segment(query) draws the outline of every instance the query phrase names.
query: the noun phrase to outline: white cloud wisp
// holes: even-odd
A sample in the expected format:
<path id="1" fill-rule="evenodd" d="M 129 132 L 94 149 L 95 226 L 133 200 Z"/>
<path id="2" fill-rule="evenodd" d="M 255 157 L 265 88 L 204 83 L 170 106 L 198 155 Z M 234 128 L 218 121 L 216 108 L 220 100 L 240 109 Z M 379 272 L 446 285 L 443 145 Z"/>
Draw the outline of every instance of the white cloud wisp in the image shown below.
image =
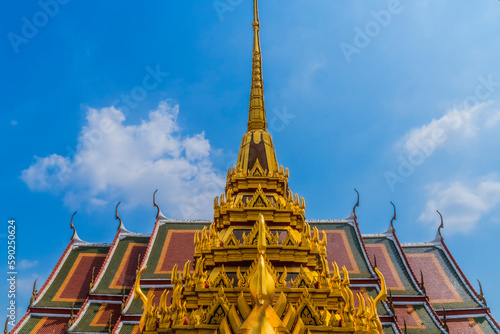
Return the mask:
<path id="1" fill-rule="evenodd" d="M 69 154 L 65 156 L 54 154 L 44 157 L 35 157 L 35 161 L 29 168 L 22 171 L 21 178 L 32 191 L 60 193 L 64 193 L 64 203 L 75 208 L 84 204 L 92 206 L 100 206 L 112 201 L 122 200 L 132 207 L 140 205 L 151 205 L 152 190 L 160 188 L 162 201 L 168 205 L 163 210 L 168 216 L 185 218 L 206 217 L 210 216 L 214 196 L 220 193 L 224 185 L 224 180 L 213 166 L 211 159 L 212 149 L 203 132 L 192 136 L 183 136 L 177 123 L 178 106 L 166 101 L 160 103 L 157 109 L 149 112 L 149 119 L 141 121 L 139 125 L 125 125 L 125 116 L 123 112 L 113 107 L 98 109 L 89 108 L 87 114 L 87 123 L 81 130 L 76 151 L 68 147 Z"/>
<path id="2" fill-rule="evenodd" d="M 468 187 L 461 182 L 453 182 L 446 185 L 439 183 L 434 184 L 429 187 L 429 199 L 424 210 L 419 217 L 419 221 L 425 224 L 438 226 L 439 222 L 436 209 L 441 211 L 445 217 L 445 221 L 447 229 L 450 233 L 468 233 L 474 230 L 479 225 L 482 218 L 491 213 L 497 208 L 500 203 L 500 182 L 490 179 L 479 183 L 476 188 Z"/>

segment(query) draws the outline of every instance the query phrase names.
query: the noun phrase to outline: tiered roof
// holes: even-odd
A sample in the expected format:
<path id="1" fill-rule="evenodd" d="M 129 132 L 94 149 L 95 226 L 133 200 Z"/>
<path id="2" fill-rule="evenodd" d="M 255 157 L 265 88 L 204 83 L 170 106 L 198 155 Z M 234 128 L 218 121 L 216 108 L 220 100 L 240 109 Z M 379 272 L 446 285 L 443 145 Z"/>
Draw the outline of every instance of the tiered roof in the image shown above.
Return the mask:
<path id="1" fill-rule="evenodd" d="M 155 295 L 154 303 L 158 304 L 162 293 L 165 289 L 172 290 L 171 273 L 174 264 L 193 259 L 195 247 L 193 243 L 195 231 L 211 226 L 209 220 L 172 220 L 160 217 L 156 222 L 151 236 L 119 231 L 112 245 L 94 244 L 72 240 L 49 278 L 38 294 L 37 299 L 13 333 L 62 333 L 70 320 L 71 308 L 74 302 L 74 321 L 69 333 L 105 333 L 109 331 L 109 319 L 114 333 L 139 333 L 138 324 L 143 312 L 142 302 L 134 297 L 133 287 L 139 255 L 141 253 L 141 266 L 148 265 L 141 281 L 142 290 L 148 296 Z M 400 244 L 393 228 L 381 234 L 359 235 L 357 220 L 352 217 L 340 220 L 305 220 L 311 226 L 325 232 L 327 237 L 327 257 L 349 269 L 353 295 L 360 292 L 365 296 L 376 297 L 380 291 L 378 280 L 374 274 L 374 265 L 385 275 L 390 302 L 379 305 L 378 313 L 383 323 L 385 333 L 404 333 L 405 323 L 407 333 L 446 333 L 446 325 L 451 333 L 500 333 L 500 329 L 482 300 L 467 280 L 441 238 L 428 243 Z M 66 296 L 63 277 L 70 272 L 79 272 L 71 286 L 77 283 L 79 288 L 72 292 L 72 299 L 60 302 L 60 296 Z M 90 292 L 93 268 L 95 285 Z M 425 282 L 422 287 L 420 269 Z M 355 300 L 356 309 L 359 303 Z"/>

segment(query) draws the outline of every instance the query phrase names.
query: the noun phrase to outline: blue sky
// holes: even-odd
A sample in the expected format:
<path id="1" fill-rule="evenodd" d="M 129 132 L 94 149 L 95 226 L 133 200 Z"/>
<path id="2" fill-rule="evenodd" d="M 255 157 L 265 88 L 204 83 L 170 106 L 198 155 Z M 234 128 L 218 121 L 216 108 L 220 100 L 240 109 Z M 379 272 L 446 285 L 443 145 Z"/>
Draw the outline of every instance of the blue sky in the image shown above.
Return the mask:
<path id="1" fill-rule="evenodd" d="M 179 1 L 58 1 L 58 7 L 45 7 L 52 15 L 43 14 L 45 2 L 12 2 L 0 15 L 1 103 L 0 126 L 2 139 L 1 188 L 2 245 L 6 243 L 7 220 L 13 216 L 17 221 L 18 297 L 19 313 L 24 313 L 35 277 L 44 282 L 72 236 L 68 222 L 76 209 L 75 225 L 82 240 L 111 243 L 117 227 L 113 207 L 121 200 L 120 215 L 129 231 L 151 233 L 154 224 L 153 191 L 159 187 L 157 200 L 166 215 L 173 218 L 210 218 L 214 196 L 222 193 L 226 169 L 235 163 L 242 134 L 246 131 L 251 61 L 251 0 L 189 2 Z M 499 262 L 496 257 L 500 207 L 499 142 L 500 119 L 499 2 L 492 0 L 470 2 L 413 0 L 381 1 L 278 0 L 261 2 L 261 33 L 267 114 L 280 164 L 290 168 L 290 187 L 306 199 L 308 219 L 348 217 L 355 200 L 354 186 L 362 193 L 358 215 L 363 233 L 384 232 L 392 215 L 391 200 L 398 208 L 397 233 L 402 243 L 433 240 L 438 224 L 437 208 L 444 214 L 444 239 L 474 286 L 479 278 L 495 317 L 500 318 Z M 8 300 L 1 291 L 2 306 Z"/>

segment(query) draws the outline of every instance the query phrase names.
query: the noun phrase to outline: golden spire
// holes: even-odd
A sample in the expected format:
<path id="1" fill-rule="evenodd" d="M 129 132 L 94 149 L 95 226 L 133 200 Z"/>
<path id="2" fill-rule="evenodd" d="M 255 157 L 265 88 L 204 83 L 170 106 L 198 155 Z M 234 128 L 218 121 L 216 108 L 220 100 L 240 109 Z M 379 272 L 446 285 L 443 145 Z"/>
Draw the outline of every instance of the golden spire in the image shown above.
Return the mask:
<path id="1" fill-rule="evenodd" d="M 264 98 L 264 90 L 262 68 L 262 60 L 259 31 L 260 33 L 260 25 L 258 9 L 258 1 L 254 0 L 254 13 L 253 28 L 254 32 L 251 87 L 249 105 L 249 113 L 247 127 L 247 131 L 243 136 L 237 163 L 237 170 L 243 170 L 246 172 L 252 170 L 258 161 L 263 170 L 272 174 L 279 172 L 279 168 L 271 136 L 267 131 L 267 125 Z"/>
<path id="2" fill-rule="evenodd" d="M 254 36 L 253 49 L 252 72 L 252 77 L 250 99 L 249 112 L 248 131 L 261 130 L 267 130 L 267 124 L 265 112 L 263 79 L 262 72 L 262 57 L 260 43 L 260 25 L 258 9 L 258 0 L 254 0 L 254 19 L 253 24 Z"/>

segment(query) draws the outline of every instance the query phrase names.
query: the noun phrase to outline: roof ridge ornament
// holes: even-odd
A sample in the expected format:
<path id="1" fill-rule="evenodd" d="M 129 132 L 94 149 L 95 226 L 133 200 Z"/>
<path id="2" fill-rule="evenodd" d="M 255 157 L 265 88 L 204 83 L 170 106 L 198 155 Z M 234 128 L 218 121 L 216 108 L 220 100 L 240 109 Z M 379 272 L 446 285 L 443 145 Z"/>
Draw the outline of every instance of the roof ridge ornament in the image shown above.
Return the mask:
<path id="1" fill-rule="evenodd" d="M 479 286 L 480 290 L 479 299 L 483 302 L 485 307 L 487 307 L 487 303 L 484 295 L 483 290 L 481 283 L 478 278 L 477 282 L 478 281 Z"/>
<path id="2" fill-rule="evenodd" d="M 161 211 L 160 207 L 157 205 L 155 197 L 157 192 L 158 192 L 158 189 L 156 189 L 153 195 L 153 204 L 157 209 L 156 220 L 167 220 L 167 218 Z"/>
<path id="3" fill-rule="evenodd" d="M 441 221 L 440 225 L 438 229 L 438 233 L 441 238 L 442 238 L 441 229 L 444 228 L 443 216 L 442 215 L 437 209 L 436 211 L 440 216 Z"/>
<path id="4" fill-rule="evenodd" d="M 37 293 L 36 286 L 37 279 L 35 279 L 33 286 L 32 292 L 32 296 L 31 296 L 29 304 L 29 307 L 33 306 L 34 302 L 36 301 L 36 297 Z"/>
<path id="5" fill-rule="evenodd" d="M 387 237 L 393 240 L 394 240 L 395 230 L 393 222 L 396 220 L 397 220 L 396 215 L 396 208 L 393 202 L 391 201 L 390 203 L 393 207 L 394 212 L 390 222 L 390 224 L 386 231 L 383 234 Z"/>
<path id="6" fill-rule="evenodd" d="M 396 215 L 396 208 L 393 202 L 391 201 L 390 203 L 392 204 L 394 211 L 393 217 L 392 218 L 390 222 L 390 226 L 394 232 L 395 229 L 394 228 L 393 221 L 397 220 Z"/>
<path id="7" fill-rule="evenodd" d="M 73 231 L 73 233 L 71 239 L 73 242 L 74 243 L 83 243 L 83 242 L 78 235 L 75 227 L 73 223 L 73 219 L 74 217 L 77 213 L 77 211 L 75 211 L 72 216 L 71 218 L 70 225 L 70 229 L 74 230 Z"/>
<path id="8" fill-rule="evenodd" d="M 118 214 L 118 207 L 121 203 L 121 201 L 116 205 L 115 212 L 115 219 L 119 220 L 118 232 L 119 231 L 121 233 L 127 233 L 129 232 L 125 227 L 121 219 Z"/>
<path id="9" fill-rule="evenodd" d="M 439 214 L 441 222 L 436 234 L 435 238 L 430 242 L 433 244 L 438 247 L 442 247 L 443 237 L 440 230 L 444 228 L 444 223 L 442 214 L 437 210 L 435 211 Z"/>
<path id="10" fill-rule="evenodd" d="M 352 214 L 355 221 L 357 222 L 356 206 L 357 207 L 359 207 L 360 199 L 360 195 L 356 188 L 354 188 L 354 190 L 357 194 L 357 201 L 352 210 Z"/>

